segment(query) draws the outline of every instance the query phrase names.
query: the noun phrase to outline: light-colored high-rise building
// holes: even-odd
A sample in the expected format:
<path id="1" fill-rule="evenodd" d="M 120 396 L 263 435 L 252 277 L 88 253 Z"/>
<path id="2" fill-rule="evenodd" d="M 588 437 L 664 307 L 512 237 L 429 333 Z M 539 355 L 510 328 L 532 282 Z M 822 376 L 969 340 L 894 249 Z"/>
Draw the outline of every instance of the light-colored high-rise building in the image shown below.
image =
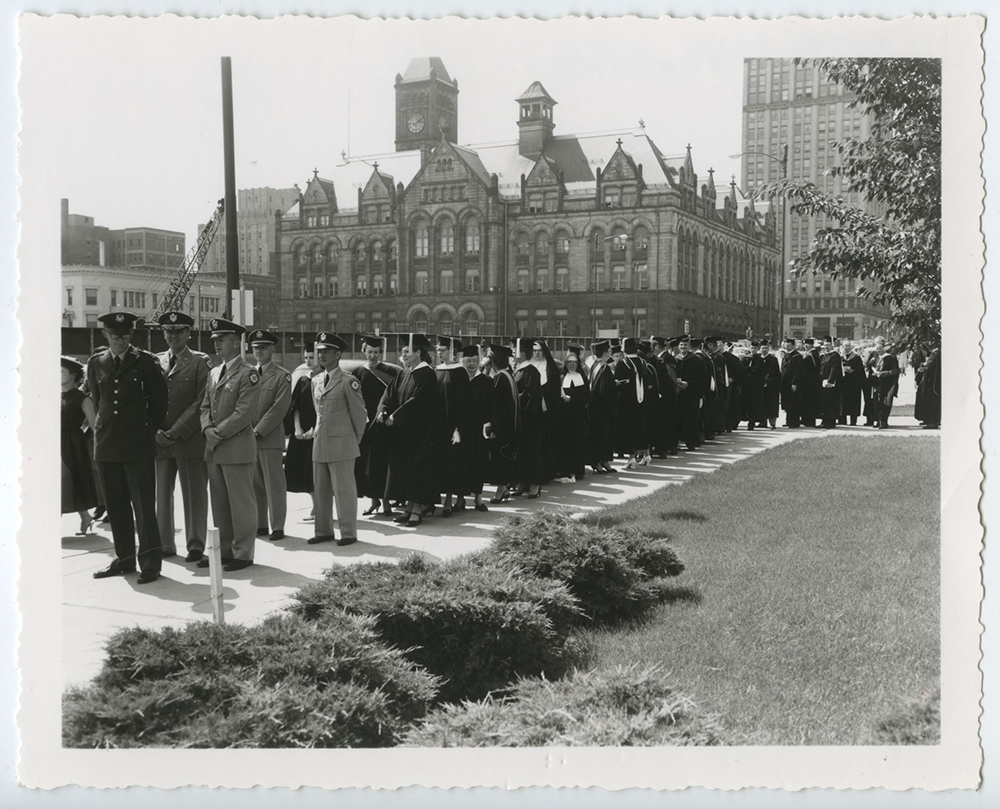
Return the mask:
<path id="1" fill-rule="evenodd" d="M 797 65 L 790 59 L 750 58 L 744 60 L 742 132 L 742 186 L 750 192 L 764 184 L 779 181 L 787 168 L 787 179 L 813 183 L 830 196 L 841 196 L 849 203 L 877 214 L 877 209 L 860 194 L 849 190 L 845 181 L 826 171 L 840 160 L 834 143 L 850 138 L 867 138 L 871 121 L 859 110 L 848 107 L 851 97 L 842 86 L 831 83 L 815 63 Z M 858 281 L 854 279 L 834 279 L 820 273 L 794 278 L 786 272 L 784 280 L 783 332 L 788 335 L 861 339 L 873 336 L 884 327 L 889 311 L 857 296 Z M 784 265 L 808 252 L 815 233 L 827 225 L 822 217 L 799 216 L 788 212 L 779 217 L 783 240 Z M 781 164 L 787 144 L 787 165 Z"/>
<path id="2" fill-rule="evenodd" d="M 275 211 L 287 212 L 299 199 L 300 192 L 297 187 L 280 189 L 263 187 L 238 190 L 237 219 L 240 275 L 272 275 L 271 255 L 275 250 Z M 224 275 L 226 270 L 225 223 L 223 218 L 208 253 L 201 266 L 203 272 Z M 200 225 L 199 234 L 204 226 Z"/>

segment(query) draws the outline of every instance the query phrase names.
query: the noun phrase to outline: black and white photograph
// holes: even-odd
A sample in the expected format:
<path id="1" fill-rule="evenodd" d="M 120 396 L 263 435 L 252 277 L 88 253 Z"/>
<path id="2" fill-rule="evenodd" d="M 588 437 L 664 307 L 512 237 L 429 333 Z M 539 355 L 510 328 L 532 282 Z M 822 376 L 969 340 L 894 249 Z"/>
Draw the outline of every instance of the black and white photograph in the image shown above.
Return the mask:
<path id="1" fill-rule="evenodd" d="M 20 17 L 20 272 L 22 499 L 20 536 L 21 782 L 36 786 L 624 786 L 974 788 L 981 778 L 979 638 L 982 464 L 979 333 L 984 268 L 980 17 L 883 19 L 364 19 L 357 17 L 40 17 Z"/>

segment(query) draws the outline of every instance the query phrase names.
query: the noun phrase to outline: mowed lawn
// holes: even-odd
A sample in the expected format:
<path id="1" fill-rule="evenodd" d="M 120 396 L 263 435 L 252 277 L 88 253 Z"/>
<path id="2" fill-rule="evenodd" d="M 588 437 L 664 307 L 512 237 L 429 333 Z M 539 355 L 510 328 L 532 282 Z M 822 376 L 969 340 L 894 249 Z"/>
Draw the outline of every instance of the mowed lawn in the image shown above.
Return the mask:
<path id="1" fill-rule="evenodd" d="M 633 662 L 661 664 L 675 675 L 677 686 L 705 710 L 716 713 L 735 744 L 872 744 L 877 722 L 906 709 L 908 703 L 938 688 L 939 670 L 939 438 L 874 436 L 827 437 L 793 441 L 690 482 L 596 514 L 587 521 L 639 522 L 668 531 L 687 570 L 677 580 L 681 599 L 658 609 L 652 619 L 640 625 L 588 633 L 595 643 L 597 667 Z M 683 598 L 690 587 L 701 600 Z"/>

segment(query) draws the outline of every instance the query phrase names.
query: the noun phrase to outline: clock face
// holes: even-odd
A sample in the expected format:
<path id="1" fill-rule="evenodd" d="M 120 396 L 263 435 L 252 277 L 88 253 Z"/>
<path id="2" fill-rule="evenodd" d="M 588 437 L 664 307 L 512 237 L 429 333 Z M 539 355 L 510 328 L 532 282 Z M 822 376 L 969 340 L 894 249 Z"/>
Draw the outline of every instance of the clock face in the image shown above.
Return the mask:
<path id="1" fill-rule="evenodd" d="M 410 115 L 407 122 L 409 130 L 413 133 L 418 133 L 422 131 L 424 127 L 424 117 L 419 113 L 415 113 Z"/>

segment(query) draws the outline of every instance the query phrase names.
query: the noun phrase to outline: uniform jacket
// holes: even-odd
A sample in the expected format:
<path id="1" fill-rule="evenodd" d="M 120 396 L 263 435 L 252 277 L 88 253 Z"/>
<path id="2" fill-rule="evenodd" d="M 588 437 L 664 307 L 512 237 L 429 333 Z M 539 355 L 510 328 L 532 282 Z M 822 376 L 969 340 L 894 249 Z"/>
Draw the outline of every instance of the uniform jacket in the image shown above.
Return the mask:
<path id="1" fill-rule="evenodd" d="M 241 358 L 219 383 L 220 374 L 226 363 L 212 369 L 201 405 L 201 425 L 203 431 L 215 426 L 223 440 L 212 450 L 206 446 L 205 461 L 222 464 L 249 463 L 256 462 L 256 442 L 251 427 L 252 417 L 258 402 L 260 390 L 260 378 L 256 368 Z"/>
<path id="2" fill-rule="evenodd" d="M 104 349 L 91 357 L 87 365 L 87 378 L 96 413 L 94 459 L 101 462 L 122 462 L 156 457 L 155 435 L 167 413 L 168 399 L 167 386 L 155 355 L 130 345 L 123 355 L 119 371 L 115 371 L 111 349 Z"/>
<path id="3" fill-rule="evenodd" d="M 166 447 L 157 445 L 157 457 L 204 458 L 205 441 L 201 428 L 201 405 L 212 367 L 211 361 L 207 354 L 193 350 L 185 346 L 177 355 L 177 359 L 171 371 L 170 366 L 171 351 L 165 351 L 156 356 L 166 380 L 168 392 L 168 410 L 160 428 L 176 436 L 175 443 Z"/>
<path id="4" fill-rule="evenodd" d="M 331 463 L 356 459 L 360 454 L 360 444 L 367 422 L 367 414 L 360 384 L 357 378 L 338 367 L 328 373 L 322 372 L 312 379 L 312 395 L 317 417 L 313 445 L 313 461 L 319 463 Z"/>
<path id="5" fill-rule="evenodd" d="M 291 375 L 287 370 L 271 361 L 266 369 L 260 370 L 259 397 L 253 413 L 252 426 L 256 436 L 256 446 L 260 449 L 284 449 L 284 437 L 283 422 L 291 404 Z"/>

